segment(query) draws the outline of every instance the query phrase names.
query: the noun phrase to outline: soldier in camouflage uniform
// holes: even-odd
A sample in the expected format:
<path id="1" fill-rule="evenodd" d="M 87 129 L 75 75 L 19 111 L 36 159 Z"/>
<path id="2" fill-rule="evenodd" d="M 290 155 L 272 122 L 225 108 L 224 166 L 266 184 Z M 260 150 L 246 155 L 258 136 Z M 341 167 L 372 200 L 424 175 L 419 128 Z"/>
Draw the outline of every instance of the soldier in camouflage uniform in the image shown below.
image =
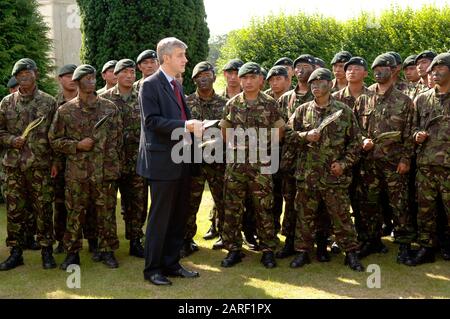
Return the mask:
<path id="1" fill-rule="evenodd" d="M 393 81 L 395 88 L 405 94 L 407 93 L 405 93 L 408 89 L 408 83 L 402 79 L 401 79 L 400 75 L 402 70 L 402 65 L 403 61 L 401 56 L 399 53 L 392 51 L 387 52 L 387 53 L 394 57 L 396 64 L 395 71 L 394 69 L 393 76 Z"/>
<path id="2" fill-rule="evenodd" d="M 213 198 L 215 207 L 217 214 L 212 222 L 220 234 L 222 233 L 222 226 L 224 213 L 223 198 L 223 185 L 225 166 L 223 163 L 201 163 L 199 176 L 193 176 L 191 183 L 191 197 L 184 242 L 181 252 L 181 256 L 184 257 L 189 255 L 199 248 L 193 240 L 197 230 L 196 221 L 196 217 L 201 201 L 205 185 L 205 181 L 207 181 Z M 197 87 L 197 91 L 188 96 L 186 100 L 187 104 L 190 109 L 193 118 L 199 120 L 214 120 L 221 119 L 223 115 L 225 105 L 227 100 L 214 92 L 213 85 L 216 78 L 213 66 L 208 62 L 204 61 L 196 65 L 192 74 L 192 78 Z M 219 241 L 223 241 L 220 235 Z M 221 139 L 216 143 L 221 143 Z M 213 248 L 218 248 L 216 244 Z"/>
<path id="3" fill-rule="evenodd" d="M 347 51 L 342 51 L 337 53 L 336 53 L 332 60 L 330 64 L 332 65 L 332 70 L 335 78 L 334 78 L 333 82 L 332 93 L 336 92 L 341 90 L 347 86 L 346 74 L 345 73 L 344 66 L 352 57 L 351 53 Z"/>
<path id="4" fill-rule="evenodd" d="M 420 80 L 417 83 L 415 89 L 411 92 L 410 97 L 413 101 L 416 96 L 429 90 L 428 81 L 428 73 L 427 71 L 432 61 L 437 54 L 432 51 L 427 50 L 418 54 L 415 59 L 415 63 Z"/>
<path id="5" fill-rule="evenodd" d="M 296 183 L 294 175 L 295 169 L 295 164 L 297 153 L 297 146 L 289 141 L 286 137 L 281 147 L 282 147 L 280 168 L 283 181 L 283 195 L 285 203 L 284 215 L 282 223 L 281 234 L 286 237 L 284 246 L 276 255 L 277 258 L 287 258 L 295 253 L 294 247 L 295 227 L 297 213 L 294 207 L 296 191 Z M 307 82 L 311 74 L 314 70 L 314 65 L 315 61 L 314 57 L 308 54 L 302 54 L 294 62 L 294 69 L 297 77 L 298 83 L 295 89 L 289 91 L 282 95 L 278 101 L 283 119 L 286 123 L 296 108 L 305 103 L 314 99 L 314 97 Z"/>
<path id="6" fill-rule="evenodd" d="M 298 268 L 310 263 L 309 255 L 313 247 L 320 203 L 324 205 L 325 213 L 330 216 L 337 241 L 346 253 L 345 264 L 355 271 L 363 271 L 363 267 L 360 262 L 357 255 L 358 244 L 354 227 L 350 216 L 348 190 L 351 180 L 351 167 L 358 159 L 360 152 L 360 131 L 355 117 L 349 107 L 331 97 L 332 79 L 332 73 L 328 69 L 320 68 L 312 73 L 308 81 L 311 85 L 315 99 L 298 107 L 290 119 L 288 125 L 290 129 L 291 141 L 301 148 L 296 165 L 297 192 L 295 202 L 298 213 L 296 225 L 295 244 L 295 249 L 298 253 L 290 264 L 291 268 Z M 341 114 L 324 127 L 318 126 L 329 116 L 335 116 Z"/>
<path id="7" fill-rule="evenodd" d="M 111 60 L 107 62 L 103 65 L 102 72 L 102 77 L 103 79 L 106 83 L 104 87 L 98 90 L 97 91 L 98 96 L 99 95 L 105 92 L 116 85 L 117 83 L 117 78 L 114 74 L 114 69 L 117 62 L 117 60 Z"/>
<path id="8" fill-rule="evenodd" d="M 114 72 L 118 79 L 117 85 L 99 96 L 113 102 L 119 109 L 123 125 L 123 162 L 121 166 L 121 175 L 117 184 L 121 194 L 121 203 L 125 225 L 125 238 L 130 240 L 130 245 L 129 254 L 140 258 L 144 258 L 144 250 L 141 241 L 144 235 L 142 229 L 146 220 L 147 215 L 148 197 L 148 187 L 146 179 L 136 174 L 136 164 L 139 146 L 140 134 L 140 110 L 138 100 L 138 93 L 132 88 L 136 78 L 135 71 L 135 63 L 129 59 L 123 59 L 118 61 L 115 67 Z M 115 206 L 112 211 L 115 212 Z"/>
<path id="9" fill-rule="evenodd" d="M 5 97 L 0 104 L 0 142 L 6 149 L 6 153 L 3 159 L 5 174 L 5 191 L 7 214 L 7 246 L 11 248 L 11 253 L 8 259 L 0 265 L 0 270 L 8 270 L 23 264 L 22 251 L 26 220 L 29 213 L 27 209 L 27 202 L 31 207 L 31 211 L 36 214 L 37 230 L 37 239 L 42 248 L 42 260 L 44 269 L 56 268 L 56 264 L 52 255 L 53 233 L 52 211 L 53 193 L 53 187 L 51 177 L 57 175 L 57 169 L 47 135 L 56 107 L 56 102 L 52 97 L 38 89 L 36 85 L 37 73 L 36 63 L 32 59 L 25 58 L 16 62 L 13 68 L 12 75 L 16 77 L 20 87 L 19 91 Z M 29 124 L 36 120 L 39 124 L 25 137 L 24 132 Z"/>
<path id="10" fill-rule="evenodd" d="M 279 59 L 274 63 L 273 67 L 277 66 L 281 66 L 285 67 L 288 73 L 288 79 L 289 83 L 287 91 L 292 89 L 292 79 L 295 73 L 294 72 L 293 60 L 287 57 L 283 57 Z"/>
<path id="11" fill-rule="evenodd" d="M 251 196 L 256 218 L 257 232 L 263 254 L 260 262 L 267 268 L 274 268 L 276 264 L 273 251 L 277 244 L 277 237 L 274 230 L 274 220 L 270 211 L 273 204 L 272 176 L 261 172 L 263 165 L 260 158 L 254 163 L 250 163 L 248 137 L 245 142 L 232 145 L 231 154 L 245 151 L 245 163 L 226 163 L 224 196 L 225 214 L 222 234 L 226 248 L 229 252 L 227 256 L 220 264 L 224 267 L 230 267 L 241 261 L 241 254 L 242 242 L 241 229 L 245 198 Z M 220 123 L 224 140 L 228 143 L 234 144 L 234 134 L 226 128 L 241 129 L 253 129 L 259 132 L 258 136 L 254 138 L 262 142 L 259 135 L 264 132 L 259 129 L 277 129 L 281 137 L 284 131 L 284 121 L 281 117 L 276 101 L 259 90 L 261 79 L 260 75 L 261 71 L 260 66 L 253 62 L 248 62 L 239 69 L 239 77 L 244 91 L 233 98 L 227 103 L 223 117 Z M 267 133 L 267 141 L 271 141 L 271 133 Z M 258 144 L 260 150 L 267 146 Z"/>
<path id="12" fill-rule="evenodd" d="M 159 67 L 159 61 L 157 57 L 157 53 L 153 50 L 145 50 L 140 53 L 136 60 L 137 67 L 142 74 L 142 78 L 134 83 L 133 88 L 138 94 L 141 86 L 142 86 L 142 82 L 148 77 L 155 73 Z"/>
<path id="13" fill-rule="evenodd" d="M 436 237 L 437 223 L 437 203 L 439 196 L 442 201 L 446 217 L 442 220 L 444 229 L 445 239 L 441 244 L 442 256 L 445 260 L 450 260 L 450 126 L 450 53 L 443 53 L 436 56 L 429 67 L 432 72 L 436 87 L 418 96 L 414 102 L 414 141 L 418 145 L 417 154 L 417 164 L 418 170 L 416 179 L 417 187 L 417 195 L 419 208 L 418 213 L 418 241 L 420 248 L 416 255 L 407 261 L 407 265 L 413 266 L 429 262 L 434 262 L 435 258 Z"/>
<path id="14" fill-rule="evenodd" d="M 119 109 L 110 101 L 96 96 L 95 87 L 95 69 L 89 65 L 81 65 L 74 71 L 72 79 L 78 84 L 78 97 L 66 103 L 57 110 L 48 135 L 52 148 L 59 153 L 63 153 L 66 157 L 66 164 L 65 175 L 66 189 L 65 198 L 68 217 L 64 243 L 67 255 L 60 268 L 64 270 L 71 264 L 80 264 L 79 251 L 82 247 L 82 240 L 81 227 L 89 210 L 95 210 L 97 217 L 97 230 L 100 241 L 99 246 L 102 262 L 111 268 L 117 268 L 118 264 L 113 251 L 117 249 L 119 245 L 114 207 L 116 206 L 116 182 L 120 175 L 120 169 L 122 146 L 122 124 Z"/>
<path id="15" fill-rule="evenodd" d="M 414 99 L 415 89 L 418 82 L 420 80 L 415 63 L 415 59 L 418 55 L 411 55 L 406 58 L 403 63 L 402 68 L 405 78 L 407 86 L 405 90 L 401 92 L 407 95 L 411 98 L 412 101 Z"/>
<path id="16" fill-rule="evenodd" d="M 373 86 L 373 93 L 360 96 L 356 102 L 354 110 L 363 131 L 362 138 L 364 159 L 362 163 L 361 172 L 363 195 L 361 206 L 362 225 L 367 232 L 364 239 L 361 233 L 360 238 L 363 242 L 360 253 L 361 258 L 372 253 L 386 253 L 387 249 L 381 241 L 382 234 L 381 230 L 383 219 L 380 203 L 380 195 L 383 190 L 387 190 L 389 204 L 393 213 L 395 239 L 400 245 L 397 262 L 403 263 L 409 258 L 410 250 L 410 245 L 415 236 L 411 218 L 408 207 L 408 174 L 410 167 L 410 159 L 413 153 L 413 145 L 411 137 L 411 131 L 413 108 L 412 102 L 409 97 L 397 90 L 392 76 L 396 69 L 396 61 L 392 55 L 385 53 L 375 59 L 372 66 L 377 83 Z M 392 136 L 383 139 L 380 134 L 397 132 Z"/>

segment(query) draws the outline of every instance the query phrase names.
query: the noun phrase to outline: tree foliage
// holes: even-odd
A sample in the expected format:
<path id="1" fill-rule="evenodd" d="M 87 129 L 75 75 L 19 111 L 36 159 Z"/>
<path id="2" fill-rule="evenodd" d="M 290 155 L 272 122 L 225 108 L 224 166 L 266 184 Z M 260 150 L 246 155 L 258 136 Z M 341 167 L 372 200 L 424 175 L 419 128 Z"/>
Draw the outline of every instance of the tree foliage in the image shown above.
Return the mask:
<path id="1" fill-rule="evenodd" d="M 188 45 L 187 53 L 189 61 L 184 77 L 189 78 L 196 63 L 206 59 L 208 55 L 208 45 L 209 31 L 206 21 L 206 15 L 203 0 L 180 0 L 176 1 L 162 0 L 158 1 L 152 0 L 77 0 L 82 20 L 81 28 L 82 32 L 82 39 L 81 60 L 100 69 L 107 60 L 129 58 L 135 60 L 140 53 L 146 49 L 152 49 L 156 50 L 156 46 L 160 39 L 171 36 L 177 37 Z M 185 81 L 186 92 L 192 91 L 193 87 L 191 81 Z M 104 83 L 99 74 L 98 81 L 100 86 Z"/>
<path id="2" fill-rule="evenodd" d="M 54 95 L 56 89 L 56 84 L 51 76 L 51 72 L 54 68 L 53 62 L 49 56 L 52 41 L 47 37 L 48 27 L 44 21 L 42 16 L 38 10 L 38 3 L 34 0 L 1 0 L 0 6 L 0 97 L 7 95 L 8 91 L 6 85 L 11 76 L 11 72 L 14 64 L 17 60 L 26 57 L 33 59 L 37 64 L 39 71 L 38 86 L 44 91 Z"/>

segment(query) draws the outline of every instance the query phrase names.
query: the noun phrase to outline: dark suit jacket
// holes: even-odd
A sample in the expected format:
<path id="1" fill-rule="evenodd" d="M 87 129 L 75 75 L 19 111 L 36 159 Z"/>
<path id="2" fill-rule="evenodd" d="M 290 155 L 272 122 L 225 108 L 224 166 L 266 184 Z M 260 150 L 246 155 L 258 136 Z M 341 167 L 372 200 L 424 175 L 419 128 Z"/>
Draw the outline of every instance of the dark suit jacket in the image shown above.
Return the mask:
<path id="1" fill-rule="evenodd" d="M 144 80 L 139 93 L 139 101 L 141 112 L 141 131 L 139 151 L 137 162 L 137 174 L 149 179 L 156 180 L 175 180 L 180 178 L 187 165 L 182 163 L 178 164 L 174 163 L 171 158 L 171 151 L 173 146 L 183 140 L 171 140 L 172 131 L 178 128 L 184 128 L 185 121 L 181 119 L 181 110 L 172 87 L 160 69 L 156 73 Z M 188 107 L 187 109 L 182 87 L 177 83 L 178 88 L 182 96 L 187 119 L 192 118 Z"/>

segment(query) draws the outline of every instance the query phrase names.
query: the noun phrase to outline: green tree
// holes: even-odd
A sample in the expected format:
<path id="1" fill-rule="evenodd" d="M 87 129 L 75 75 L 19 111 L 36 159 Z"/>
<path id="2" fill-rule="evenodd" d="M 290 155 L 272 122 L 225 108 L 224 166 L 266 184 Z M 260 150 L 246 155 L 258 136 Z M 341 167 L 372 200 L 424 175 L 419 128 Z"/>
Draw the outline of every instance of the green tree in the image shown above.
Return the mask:
<path id="1" fill-rule="evenodd" d="M 106 61 L 113 59 L 131 58 L 135 60 L 141 51 L 148 49 L 155 49 L 159 40 L 165 37 L 173 36 L 178 38 L 188 45 L 187 53 L 189 61 L 185 74 L 185 84 L 186 92 L 191 92 L 194 87 L 192 81 L 188 80 L 196 63 L 206 59 L 208 55 L 208 45 L 209 31 L 206 21 L 206 15 L 203 0 L 181 0 L 175 1 L 163 0 L 159 1 L 151 0 L 77 0 L 82 20 L 81 26 L 82 38 L 81 60 L 85 63 L 92 64 L 99 70 Z M 104 83 L 99 74 L 98 79 L 100 88 Z"/>
<path id="2" fill-rule="evenodd" d="M 37 64 L 39 71 L 38 85 L 42 90 L 52 94 L 56 93 L 56 84 L 54 80 L 51 76 L 54 66 L 49 54 L 51 47 L 51 40 L 47 37 L 48 27 L 45 23 L 42 16 L 38 10 L 38 3 L 34 0 L 1 0 L 0 6 L 0 97 L 7 95 L 8 91 L 6 85 L 11 76 L 11 72 L 14 64 L 17 60 L 26 57 L 33 59 Z"/>

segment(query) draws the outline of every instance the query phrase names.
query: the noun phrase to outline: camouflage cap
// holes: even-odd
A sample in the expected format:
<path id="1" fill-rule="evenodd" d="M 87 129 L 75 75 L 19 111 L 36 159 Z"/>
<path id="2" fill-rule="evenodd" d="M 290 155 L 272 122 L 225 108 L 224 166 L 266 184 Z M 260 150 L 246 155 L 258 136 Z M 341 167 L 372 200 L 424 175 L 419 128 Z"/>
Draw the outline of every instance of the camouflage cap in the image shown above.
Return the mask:
<path id="1" fill-rule="evenodd" d="M 85 64 L 78 66 L 75 70 L 72 77 L 72 80 L 77 81 L 81 79 L 83 77 L 90 74 L 95 74 L 96 72 L 95 68 L 93 66 Z"/>
<path id="2" fill-rule="evenodd" d="M 371 68 L 373 69 L 378 66 L 385 67 L 394 67 L 397 65 L 395 59 L 392 55 L 387 53 L 383 53 L 375 58 L 374 62 L 372 64 Z"/>
<path id="3" fill-rule="evenodd" d="M 416 65 L 418 61 L 423 58 L 427 59 L 431 61 L 438 55 L 433 51 L 427 50 L 425 50 L 417 55 L 415 59 L 415 63 Z"/>
<path id="4" fill-rule="evenodd" d="M 239 69 L 238 76 L 241 77 L 242 77 L 248 74 L 255 74 L 259 75 L 263 72 L 261 72 L 261 68 L 257 63 L 253 62 L 248 62 L 244 64 L 243 64 L 241 68 Z"/>
<path id="5" fill-rule="evenodd" d="M 267 75 L 266 80 L 268 80 L 273 76 L 281 76 L 288 77 L 288 73 L 285 67 L 281 65 L 277 65 L 277 66 L 272 67 L 269 71 Z"/>
<path id="6" fill-rule="evenodd" d="M 346 71 L 349 66 L 352 65 L 358 65 L 363 66 L 366 71 L 368 70 L 368 66 L 366 61 L 364 58 L 360 57 L 352 57 L 349 61 L 345 63 L 344 67 L 344 71 Z"/>
<path id="7" fill-rule="evenodd" d="M 415 66 L 415 60 L 417 56 L 418 55 L 411 55 L 409 56 L 404 60 L 402 68 L 404 69 L 405 68 L 409 66 Z"/>
<path id="8" fill-rule="evenodd" d="M 274 66 L 288 66 L 293 67 L 293 60 L 287 57 L 283 57 L 279 59 L 274 63 Z"/>
<path id="9" fill-rule="evenodd" d="M 298 63 L 306 63 L 314 66 L 315 62 L 316 62 L 315 57 L 309 54 L 303 54 L 298 57 L 298 58 L 294 60 L 294 65 L 293 63 L 294 68 Z"/>
<path id="10" fill-rule="evenodd" d="M 117 60 L 111 60 L 107 62 L 103 65 L 102 72 L 103 73 L 107 71 L 107 70 L 111 68 L 115 68 L 116 64 L 117 64 Z"/>
<path id="11" fill-rule="evenodd" d="M 441 53 L 434 58 L 427 70 L 428 74 L 431 70 L 432 72 L 433 67 L 439 65 L 445 65 L 450 68 L 450 53 Z"/>
<path id="12" fill-rule="evenodd" d="M 318 57 L 315 57 L 315 65 L 319 65 L 320 66 L 318 67 L 325 68 L 326 65 L 324 60 Z"/>
<path id="13" fill-rule="evenodd" d="M 116 75 L 126 68 L 135 68 L 136 66 L 135 62 L 133 60 L 129 59 L 120 59 L 116 64 L 114 70 L 114 75 Z"/>
<path id="14" fill-rule="evenodd" d="M 315 70 L 314 70 L 310 76 L 308 80 L 308 83 L 311 83 L 312 81 L 319 80 L 324 80 L 331 81 L 332 79 L 332 72 L 329 70 L 325 68 L 319 68 Z"/>
<path id="15" fill-rule="evenodd" d="M 391 54 L 394 58 L 396 62 L 397 66 L 402 64 L 402 58 L 400 54 L 394 51 L 390 51 L 386 53 Z"/>
<path id="16" fill-rule="evenodd" d="M 8 89 L 9 88 L 13 88 L 19 85 L 15 77 L 13 75 L 9 80 L 7 84 Z"/>
<path id="17" fill-rule="evenodd" d="M 60 77 L 67 74 L 72 74 L 75 70 L 77 67 L 77 65 L 73 64 L 67 64 L 60 68 L 58 72 L 58 76 Z"/>
<path id="18" fill-rule="evenodd" d="M 202 61 L 195 66 L 192 73 L 192 79 L 194 79 L 198 74 L 202 72 L 211 71 L 214 73 L 214 67 L 210 62 L 206 61 Z"/>
<path id="19" fill-rule="evenodd" d="M 23 58 L 19 60 L 14 64 L 11 75 L 14 76 L 15 76 L 20 72 L 24 70 L 37 70 L 37 66 L 35 62 L 31 59 L 27 58 Z"/>
<path id="20" fill-rule="evenodd" d="M 337 63 L 345 63 L 349 61 L 352 58 L 352 54 L 350 52 L 346 51 L 343 51 L 336 53 L 332 60 L 330 64 L 333 65 Z"/>
<path id="21" fill-rule="evenodd" d="M 139 64 L 144 60 L 147 59 L 157 59 L 157 53 L 153 50 L 144 50 L 144 51 L 140 53 L 136 60 L 136 63 Z"/>
<path id="22" fill-rule="evenodd" d="M 225 65 L 222 70 L 225 71 L 230 71 L 234 70 L 238 71 L 244 64 L 244 63 L 242 60 L 238 59 L 233 59 L 229 61 L 228 61 Z"/>

